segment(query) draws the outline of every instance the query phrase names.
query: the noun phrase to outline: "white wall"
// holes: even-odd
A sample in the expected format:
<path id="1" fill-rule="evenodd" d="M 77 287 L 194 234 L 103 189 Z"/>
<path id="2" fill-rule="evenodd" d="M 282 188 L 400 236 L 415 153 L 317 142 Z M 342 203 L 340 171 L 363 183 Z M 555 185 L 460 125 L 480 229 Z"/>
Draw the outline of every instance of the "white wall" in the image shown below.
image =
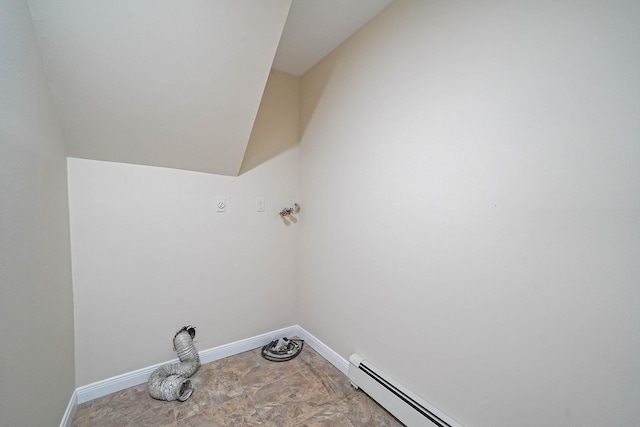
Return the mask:
<path id="1" fill-rule="evenodd" d="M 301 192 L 306 215 L 301 223 L 300 324 L 345 357 L 357 351 L 467 427 L 640 425 L 637 403 L 640 396 L 640 132 L 640 3 L 635 1 L 589 2 L 402 1 L 398 0 L 302 78 Z"/>
<path id="2" fill-rule="evenodd" d="M 73 308 L 70 255 L 66 165 L 66 157 L 63 138 L 56 123 L 27 3 L 21 0 L 0 1 L 0 326 L 0 426 L 51 426 L 59 423 L 75 387 L 74 373 Z"/>
<path id="3" fill-rule="evenodd" d="M 68 164 L 76 330 L 76 373 L 78 387 L 177 357 L 172 349 L 172 336 L 182 326 L 191 324 L 197 327 L 196 348 L 203 350 L 294 324 L 296 320 L 292 311 L 297 260 L 298 225 L 285 226 L 277 213 L 298 199 L 298 148 L 293 148 L 237 178 L 169 169 L 70 158 Z M 215 212 L 216 196 L 226 196 L 227 212 Z M 256 197 L 265 197 L 266 212 L 256 212 Z"/>

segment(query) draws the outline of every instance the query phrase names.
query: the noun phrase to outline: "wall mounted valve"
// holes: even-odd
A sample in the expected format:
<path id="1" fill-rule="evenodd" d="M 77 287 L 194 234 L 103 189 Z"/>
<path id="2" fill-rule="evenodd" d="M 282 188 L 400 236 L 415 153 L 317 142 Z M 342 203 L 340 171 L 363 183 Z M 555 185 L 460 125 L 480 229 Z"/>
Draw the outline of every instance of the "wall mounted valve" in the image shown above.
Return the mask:
<path id="1" fill-rule="evenodd" d="M 300 209 L 300 206 L 296 203 L 295 202 L 293 207 L 291 207 L 282 209 L 279 214 L 287 227 L 292 222 L 297 222 L 297 218 L 294 216 L 299 213 Z"/>

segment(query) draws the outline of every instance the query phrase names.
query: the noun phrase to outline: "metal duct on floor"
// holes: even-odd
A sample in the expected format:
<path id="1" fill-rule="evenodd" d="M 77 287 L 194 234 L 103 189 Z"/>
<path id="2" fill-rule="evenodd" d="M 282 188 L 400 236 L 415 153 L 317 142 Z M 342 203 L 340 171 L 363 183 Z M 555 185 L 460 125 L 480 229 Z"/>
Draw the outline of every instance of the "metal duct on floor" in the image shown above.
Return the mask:
<path id="1" fill-rule="evenodd" d="M 164 365 L 155 370 L 151 375 L 148 381 L 148 389 L 150 396 L 156 399 L 170 401 L 174 400 L 185 401 L 191 396 L 193 389 L 192 382 L 188 379 L 196 372 L 200 366 L 200 361 L 198 353 L 193 344 L 193 338 L 195 335 L 195 327 L 191 326 L 186 326 L 177 332 L 174 338 L 174 350 L 177 351 L 180 362 Z"/>

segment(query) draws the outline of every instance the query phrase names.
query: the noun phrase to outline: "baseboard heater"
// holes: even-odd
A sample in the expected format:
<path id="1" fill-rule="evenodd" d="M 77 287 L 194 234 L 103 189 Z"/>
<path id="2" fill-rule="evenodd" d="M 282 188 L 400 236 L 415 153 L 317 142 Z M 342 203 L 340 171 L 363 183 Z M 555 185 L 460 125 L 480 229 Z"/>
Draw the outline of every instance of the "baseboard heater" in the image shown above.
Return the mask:
<path id="1" fill-rule="evenodd" d="M 462 427 L 461 425 L 392 379 L 358 354 L 353 354 L 349 360 L 348 376 L 354 388 L 362 390 L 408 427 Z"/>

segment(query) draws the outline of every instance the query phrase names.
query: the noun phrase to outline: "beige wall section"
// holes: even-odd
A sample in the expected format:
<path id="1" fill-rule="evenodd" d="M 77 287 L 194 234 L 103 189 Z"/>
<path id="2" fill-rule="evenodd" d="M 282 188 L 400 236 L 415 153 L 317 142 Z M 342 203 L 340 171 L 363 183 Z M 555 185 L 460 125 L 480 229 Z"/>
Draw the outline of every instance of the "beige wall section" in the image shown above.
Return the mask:
<path id="1" fill-rule="evenodd" d="M 267 161 L 282 152 L 298 144 L 299 138 L 299 121 L 300 99 L 299 86 L 300 78 L 272 68 L 269 76 L 246 150 L 240 171 L 241 174 Z"/>
<path id="2" fill-rule="evenodd" d="M 66 158 L 63 140 L 52 111 L 50 98 L 26 0 L 0 1 L 0 322 L 2 326 L 0 352 L 0 426 L 51 426 L 59 424 L 74 390 L 74 351 L 72 294 L 67 193 Z"/>
<path id="3" fill-rule="evenodd" d="M 640 394 L 640 262 L 640 85 L 640 4 L 636 1 L 534 2 L 463 2 L 398 0 L 301 79 L 304 132 L 301 141 L 301 186 L 305 218 L 301 223 L 300 324 L 346 358 L 356 350 L 467 427 L 640 425 L 637 401 Z"/>
<path id="4" fill-rule="evenodd" d="M 294 324 L 293 305 L 298 225 L 285 226 L 277 213 L 297 200 L 298 148 L 292 148 L 239 177 L 232 177 L 153 167 L 75 159 L 69 159 L 69 183 L 76 331 L 77 387 L 169 360 L 177 356 L 172 349 L 172 336 L 181 326 L 191 324 L 197 327 L 196 348 L 203 350 Z M 227 212 L 216 212 L 215 203 L 218 196 L 226 196 Z M 266 212 L 256 212 L 257 197 L 265 198 Z"/>

